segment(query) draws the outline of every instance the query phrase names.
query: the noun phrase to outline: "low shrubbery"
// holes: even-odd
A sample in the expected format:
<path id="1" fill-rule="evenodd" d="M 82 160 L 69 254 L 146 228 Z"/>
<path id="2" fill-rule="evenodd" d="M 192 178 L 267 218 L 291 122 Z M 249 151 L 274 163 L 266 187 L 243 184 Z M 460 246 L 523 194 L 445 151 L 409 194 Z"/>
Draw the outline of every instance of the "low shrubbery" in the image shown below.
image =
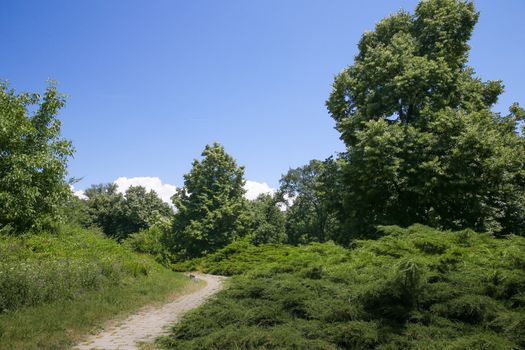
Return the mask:
<path id="1" fill-rule="evenodd" d="M 44 233 L 19 237 L 7 236 L 0 236 L 0 313 L 12 311 L 27 306 L 34 306 L 44 303 L 62 299 L 72 299 L 87 291 L 118 285 L 129 279 L 145 275 L 160 267 L 151 258 L 138 255 L 96 232 L 70 227 L 64 227 L 57 233 Z"/>
<path id="2" fill-rule="evenodd" d="M 170 349 L 366 349 L 516 349 L 525 347 L 525 238 L 515 236 L 499 239 L 467 230 L 459 232 L 441 232 L 424 226 L 416 225 L 407 229 L 383 227 L 384 237 L 376 241 L 359 241 L 351 251 L 329 243 L 295 247 L 268 245 L 256 246 L 240 241 L 204 258 L 177 265 L 179 269 L 194 268 L 209 272 L 234 275 L 230 287 L 205 307 L 188 315 L 161 344 Z"/>
<path id="3" fill-rule="evenodd" d="M 148 254 L 154 257 L 157 262 L 167 266 L 171 264 L 172 258 L 171 254 L 163 243 L 162 238 L 166 230 L 162 227 L 157 225 L 149 228 L 129 235 L 128 238 L 123 241 L 123 245 L 138 253 Z"/>

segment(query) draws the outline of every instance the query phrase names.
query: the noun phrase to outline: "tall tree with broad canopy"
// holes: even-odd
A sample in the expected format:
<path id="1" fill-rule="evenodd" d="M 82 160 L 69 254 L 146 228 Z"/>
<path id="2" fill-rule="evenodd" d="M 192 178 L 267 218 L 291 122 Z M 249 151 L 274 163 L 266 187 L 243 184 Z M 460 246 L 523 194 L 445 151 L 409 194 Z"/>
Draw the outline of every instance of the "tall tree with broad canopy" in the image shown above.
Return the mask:
<path id="1" fill-rule="evenodd" d="M 235 238 L 245 233 L 247 223 L 246 204 L 244 197 L 244 167 L 238 167 L 234 158 L 227 154 L 223 146 L 217 143 L 206 146 L 202 154 L 202 161 L 194 160 L 191 171 L 184 176 L 184 187 L 178 189 L 172 200 L 177 210 L 173 226 L 173 232 L 165 237 L 166 243 L 179 258 L 186 258 L 199 256 L 216 250 L 228 244 Z"/>
<path id="2" fill-rule="evenodd" d="M 65 102 L 65 96 L 59 93 L 54 84 L 50 84 L 42 97 L 36 93 L 26 93 L 16 94 L 5 82 L 0 82 L 0 230 L 9 230 L 19 234 L 32 229 L 40 229 L 52 226 L 62 220 L 61 210 L 62 205 L 72 193 L 65 179 L 67 172 L 67 160 L 74 152 L 71 142 L 61 137 L 61 122 L 56 117 Z"/>
<path id="3" fill-rule="evenodd" d="M 525 227 L 525 155 L 524 138 L 516 131 L 524 116 L 523 110 L 516 104 L 511 107 L 509 115 L 505 116 L 490 111 L 504 89 L 501 81 L 482 81 L 467 64 L 469 49 L 468 43 L 479 15 L 470 1 L 454 0 L 428 0 L 420 2 L 413 15 L 402 11 L 379 22 L 374 31 L 365 33 L 358 46 L 359 52 L 353 64 L 336 76 L 327 106 L 348 149 L 348 165 L 345 169 L 346 196 L 345 209 L 348 226 L 355 232 L 374 232 L 373 225 L 396 224 L 407 225 L 417 222 L 443 228 L 458 229 L 469 227 L 477 230 L 497 233 L 522 232 Z"/>

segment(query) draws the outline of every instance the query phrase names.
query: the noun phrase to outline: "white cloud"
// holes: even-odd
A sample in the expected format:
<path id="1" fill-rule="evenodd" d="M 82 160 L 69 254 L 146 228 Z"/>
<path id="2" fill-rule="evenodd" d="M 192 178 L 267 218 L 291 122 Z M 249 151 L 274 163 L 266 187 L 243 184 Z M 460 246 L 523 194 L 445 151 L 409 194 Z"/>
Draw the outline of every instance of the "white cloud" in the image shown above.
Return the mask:
<path id="1" fill-rule="evenodd" d="M 131 186 L 142 186 L 149 190 L 155 190 L 161 199 L 171 204 L 170 198 L 176 191 L 176 186 L 162 182 L 159 177 L 136 177 L 130 178 L 124 177 L 120 177 L 113 182 L 118 186 L 118 191 L 123 193 Z M 247 180 L 244 187 L 246 191 L 245 197 L 250 200 L 256 199 L 259 194 L 266 193 L 271 194 L 275 193 L 275 189 L 271 188 L 268 184 L 264 182 L 260 183 L 255 181 Z"/>
<path id="2" fill-rule="evenodd" d="M 263 182 L 262 183 L 254 181 L 246 180 L 245 186 L 244 187 L 246 191 L 245 196 L 247 199 L 252 200 L 256 199 L 260 194 L 264 193 L 273 194 L 275 193 L 275 189 L 271 188 L 267 183 Z"/>
<path id="3" fill-rule="evenodd" d="M 74 191 L 73 194 L 77 197 L 84 200 L 85 199 L 87 199 L 87 197 L 84 192 L 83 190 L 76 190 L 78 191 Z"/>
<path id="4" fill-rule="evenodd" d="M 81 199 L 87 199 L 83 190 L 75 190 L 74 186 L 72 185 L 70 185 L 70 188 L 74 196 L 75 196 Z"/>
<path id="5" fill-rule="evenodd" d="M 278 205 L 281 210 L 281 211 L 285 211 L 292 206 L 296 198 L 296 196 L 289 196 L 288 194 L 284 194 L 283 198 L 284 200 L 284 202 L 278 204 Z"/>
<path id="6" fill-rule="evenodd" d="M 172 203 L 170 198 L 175 194 L 176 190 L 176 186 L 170 184 L 162 183 L 161 179 L 157 177 L 136 177 L 130 178 L 124 177 L 120 177 L 113 182 L 118 186 L 118 192 L 124 193 L 129 187 L 134 186 L 141 186 L 145 188 L 149 191 L 152 190 L 156 192 L 162 200 L 169 204 L 173 204 Z"/>
<path id="7" fill-rule="evenodd" d="M 134 177 L 130 178 L 124 177 L 119 177 L 114 182 L 118 187 L 118 192 L 123 193 L 131 186 L 141 186 L 149 190 L 154 190 L 159 196 L 163 200 L 171 205 L 171 198 L 176 192 L 176 186 L 162 182 L 160 178 L 156 177 Z M 247 180 L 244 187 L 246 191 L 245 198 L 252 200 L 256 199 L 262 193 L 274 194 L 277 191 L 264 182 L 259 182 Z M 75 190 L 73 186 L 70 187 L 74 195 L 82 199 L 86 199 L 86 197 L 83 190 Z"/>

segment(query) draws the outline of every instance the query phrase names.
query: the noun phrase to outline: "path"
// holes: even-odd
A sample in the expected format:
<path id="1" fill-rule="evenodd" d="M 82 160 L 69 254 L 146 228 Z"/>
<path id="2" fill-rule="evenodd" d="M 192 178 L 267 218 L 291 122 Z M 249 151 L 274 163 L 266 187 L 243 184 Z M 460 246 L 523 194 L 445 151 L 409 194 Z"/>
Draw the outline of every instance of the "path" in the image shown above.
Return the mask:
<path id="1" fill-rule="evenodd" d="M 106 350 L 134 350 L 138 349 L 137 342 L 151 343 L 156 338 L 167 333 L 169 331 L 168 327 L 176 321 L 186 312 L 197 307 L 203 303 L 212 295 L 222 289 L 223 283 L 223 278 L 219 276 L 207 275 L 197 275 L 197 278 L 206 281 L 206 286 L 190 294 L 184 295 L 171 302 L 158 307 L 148 307 L 129 317 L 117 325 L 109 328 L 96 335 L 91 336 L 84 342 L 73 348 L 79 350 L 103 349 Z"/>

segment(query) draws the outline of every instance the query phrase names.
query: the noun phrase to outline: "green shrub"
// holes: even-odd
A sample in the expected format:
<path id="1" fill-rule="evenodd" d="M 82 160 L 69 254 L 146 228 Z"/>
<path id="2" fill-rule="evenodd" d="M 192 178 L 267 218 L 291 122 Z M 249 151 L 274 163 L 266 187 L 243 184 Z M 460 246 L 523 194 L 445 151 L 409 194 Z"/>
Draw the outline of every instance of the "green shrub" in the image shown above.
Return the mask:
<path id="1" fill-rule="evenodd" d="M 379 345 L 379 334 L 378 325 L 372 321 L 348 321 L 350 322 L 340 323 L 335 325 L 328 331 L 330 338 L 330 340 L 339 346 L 344 348 L 355 349 L 369 349 Z"/>
<path id="2" fill-rule="evenodd" d="M 482 333 L 474 334 L 458 338 L 450 342 L 445 344 L 444 349 L 447 350 L 463 350 L 467 349 L 472 350 L 507 350 L 516 349 L 515 344 L 509 341 L 503 337 L 497 335 L 489 332 L 484 332 Z"/>
<path id="3" fill-rule="evenodd" d="M 525 238 L 513 236 L 500 239 L 470 231 L 442 232 L 419 224 L 408 228 L 382 227 L 383 237 L 375 241 L 357 241 L 351 251 L 330 243 L 300 246 L 274 245 L 253 246 L 242 240 L 206 257 L 176 265 L 179 269 L 189 267 L 207 272 L 234 275 L 229 287 L 206 305 L 184 318 L 160 344 L 169 349 L 410 349 L 525 349 L 525 270 L 522 265 L 525 254 Z"/>
<path id="4" fill-rule="evenodd" d="M 487 323 L 495 319 L 501 310 L 497 302 L 488 296 L 466 294 L 443 303 L 434 305 L 431 309 L 434 312 L 449 319 L 474 324 Z"/>
<path id="5" fill-rule="evenodd" d="M 154 257 L 156 261 L 165 265 L 169 265 L 172 257 L 161 240 L 165 231 L 162 227 L 154 226 L 130 235 L 122 243 L 124 246 L 136 252 L 141 253 L 148 254 Z"/>

